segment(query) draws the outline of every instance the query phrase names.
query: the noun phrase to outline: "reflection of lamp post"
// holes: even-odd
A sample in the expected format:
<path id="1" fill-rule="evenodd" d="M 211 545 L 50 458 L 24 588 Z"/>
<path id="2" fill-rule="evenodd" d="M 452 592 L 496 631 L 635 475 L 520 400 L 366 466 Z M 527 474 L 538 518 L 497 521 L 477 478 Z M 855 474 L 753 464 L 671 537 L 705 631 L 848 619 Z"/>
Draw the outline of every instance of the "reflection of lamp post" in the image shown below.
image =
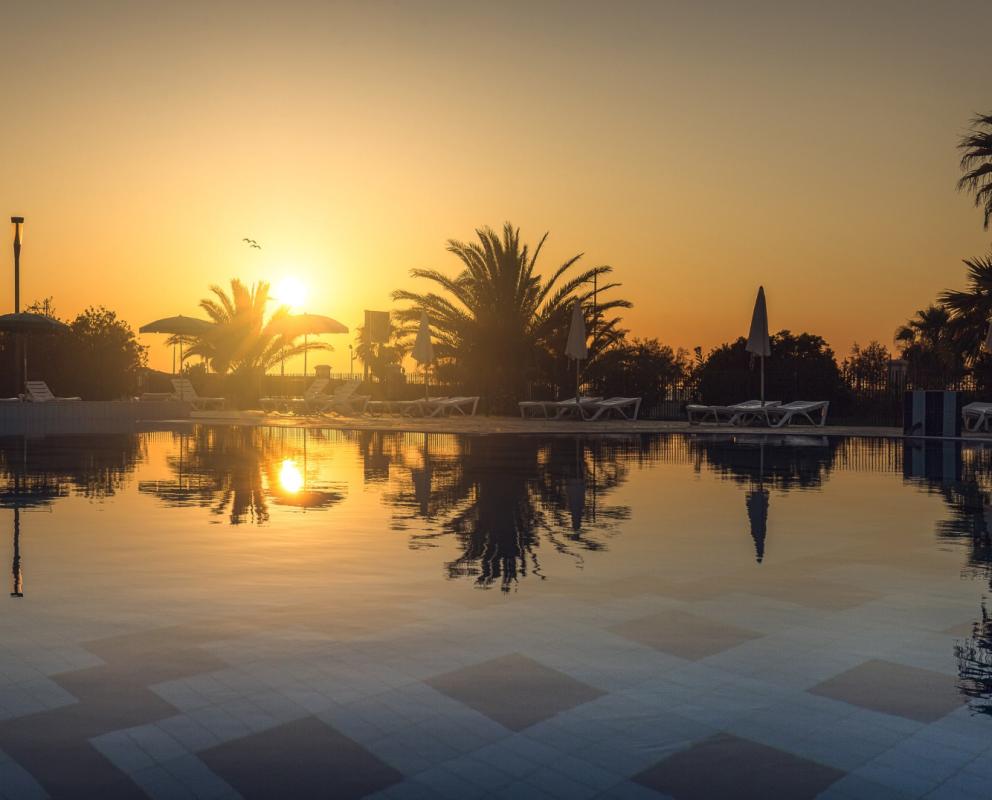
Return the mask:
<path id="1" fill-rule="evenodd" d="M 24 223 L 24 217 L 16 216 L 12 216 L 11 221 L 14 227 L 14 238 L 13 242 L 14 262 L 14 310 L 17 314 L 20 310 L 19 294 L 20 284 L 19 265 L 22 240 L 22 227 Z"/>
<path id="2" fill-rule="evenodd" d="M 23 597 L 23 583 L 21 569 L 21 562 L 19 546 L 20 530 L 19 507 L 15 504 L 14 511 L 14 524 L 13 557 L 12 569 L 13 579 L 13 590 L 9 596 L 18 598 Z"/>

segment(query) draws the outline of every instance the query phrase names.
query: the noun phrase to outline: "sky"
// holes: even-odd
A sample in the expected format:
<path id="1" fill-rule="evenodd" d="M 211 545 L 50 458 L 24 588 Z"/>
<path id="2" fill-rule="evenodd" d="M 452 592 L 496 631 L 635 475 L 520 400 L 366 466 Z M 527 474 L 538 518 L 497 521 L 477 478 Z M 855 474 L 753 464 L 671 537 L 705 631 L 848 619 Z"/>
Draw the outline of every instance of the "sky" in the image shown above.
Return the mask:
<path id="1" fill-rule="evenodd" d="M 992 242 L 968 196 L 957 192 L 957 142 L 975 113 L 992 111 L 987 60 L 989 2 L 501 2 L 63 2 L 37 1 L 5 5 L 0 36 L 4 121 L 0 128 L 0 211 L 26 216 L 22 266 L 22 302 L 52 296 L 57 314 L 66 318 L 91 305 L 106 305 L 136 327 L 163 316 L 195 314 L 211 283 L 296 278 L 309 288 L 304 310 L 331 316 L 354 328 L 367 308 L 389 310 L 391 289 L 412 286 L 410 268 L 459 269 L 444 243 L 510 220 L 531 243 L 551 232 L 542 257 L 546 272 L 579 251 L 586 265 L 610 264 L 634 307 L 624 317 L 631 334 L 679 347 L 711 347 L 746 333 L 757 285 L 766 289 L 771 327 L 819 333 L 843 356 L 854 341 L 891 343 L 895 328 L 946 288 L 964 286 L 963 258 L 985 254 Z M 348 336 L 326 337 L 336 351 L 310 358 L 346 372 Z M 0 309 L 13 309 L 12 255 L 0 258 Z M 172 364 L 160 337 L 141 336 L 155 368 Z"/>

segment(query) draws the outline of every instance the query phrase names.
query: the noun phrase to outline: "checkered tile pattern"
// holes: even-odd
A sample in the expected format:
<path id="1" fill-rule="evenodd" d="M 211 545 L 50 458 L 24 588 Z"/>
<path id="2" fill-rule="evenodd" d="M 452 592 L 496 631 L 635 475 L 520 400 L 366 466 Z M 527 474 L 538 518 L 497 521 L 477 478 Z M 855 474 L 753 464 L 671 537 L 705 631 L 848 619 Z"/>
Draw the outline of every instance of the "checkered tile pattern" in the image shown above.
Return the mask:
<path id="1" fill-rule="evenodd" d="M 176 587 L 148 586 L 147 563 L 125 549 L 111 553 L 103 576 L 76 576 L 72 555 L 23 546 L 27 568 L 42 563 L 68 585 L 10 600 L 0 618 L 0 798 L 91 797 L 215 798 L 266 797 L 484 798 L 704 798 L 711 797 L 988 799 L 992 782 L 992 717 L 974 713 L 959 690 L 954 645 L 967 635 L 988 584 L 961 576 L 961 552 L 934 546 L 931 529 L 941 503 L 892 477 L 891 494 L 913 504 L 919 530 L 900 530 L 901 551 L 876 546 L 863 530 L 843 541 L 827 537 L 839 528 L 829 482 L 821 492 L 772 497 L 773 510 L 799 504 L 786 519 L 809 519 L 810 531 L 768 529 L 777 549 L 756 565 L 746 529 L 710 562 L 697 556 L 706 526 L 687 534 L 637 510 L 603 553 L 588 554 L 582 568 L 525 578 L 515 593 L 481 592 L 468 581 L 443 581 L 438 552 L 403 553 L 390 562 L 356 558 L 337 571 L 313 569 L 313 552 L 347 550 L 349 526 L 367 525 L 378 547 L 387 548 L 377 494 L 349 517 L 347 501 L 331 512 L 273 516 L 265 541 L 243 543 L 226 526 L 210 529 L 206 509 L 168 512 L 216 549 L 215 556 L 246 560 L 238 580 L 184 584 L 183 564 L 213 552 L 190 537 L 174 566 Z M 99 526 L 116 513 L 130 525 L 134 510 L 106 504 Z M 24 530 L 61 524 L 57 509 Z M 318 543 L 298 551 L 286 531 Z M 688 472 L 673 492 L 689 492 L 697 479 Z M 78 539 L 103 529 L 72 529 Z M 706 517 L 716 531 L 722 516 Z M 737 503 L 734 485 L 721 484 Z"/>

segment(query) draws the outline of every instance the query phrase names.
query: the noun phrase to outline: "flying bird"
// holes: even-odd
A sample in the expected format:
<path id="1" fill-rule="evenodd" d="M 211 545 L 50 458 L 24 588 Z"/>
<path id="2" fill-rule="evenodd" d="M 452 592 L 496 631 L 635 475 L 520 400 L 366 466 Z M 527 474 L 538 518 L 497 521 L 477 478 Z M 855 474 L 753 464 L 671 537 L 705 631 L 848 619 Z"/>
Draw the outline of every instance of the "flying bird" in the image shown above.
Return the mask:
<path id="1" fill-rule="evenodd" d="M 261 249 L 261 245 L 258 244 L 256 240 L 245 237 L 242 241 L 246 243 L 251 247 L 257 249 Z"/>

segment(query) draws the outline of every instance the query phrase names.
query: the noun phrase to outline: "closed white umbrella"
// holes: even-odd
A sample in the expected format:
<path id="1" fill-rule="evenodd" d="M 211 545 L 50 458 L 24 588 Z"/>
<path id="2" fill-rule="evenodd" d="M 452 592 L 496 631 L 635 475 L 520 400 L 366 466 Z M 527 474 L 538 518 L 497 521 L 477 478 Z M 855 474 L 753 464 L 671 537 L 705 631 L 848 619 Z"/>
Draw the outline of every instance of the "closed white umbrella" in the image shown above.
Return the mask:
<path id="1" fill-rule="evenodd" d="M 770 339 L 768 329 L 768 321 L 765 297 L 763 287 L 759 286 L 756 300 L 752 316 L 751 324 L 746 346 L 746 350 L 761 359 L 760 399 L 763 406 L 765 398 L 764 359 L 770 355 Z"/>
<path id="2" fill-rule="evenodd" d="M 992 320 L 990 322 L 988 330 L 984 344 L 984 348 L 985 352 L 992 353 Z"/>
<path id="3" fill-rule="evenodd" d="M 429 321 L 426 312 L 422 312 L 419 327 L 413 348 L 411 354 L 415 361 L 424 366 L 425 384 L 425 397 L 429 397 L 428 382 L 428 365 L 434 360 L 434 351 L 430 336 Z"/>
<path id="4" fill-rule="evenodd" d="M 583 312 L 580 301 L 575 300 L 572 309 L 572 316 L 565 351 L 566 356 L 576 361 L 576 400 L 578 404 L 579 392 L 579 376 L 580 362 L 588 357 L 588 351 L 586 343 L 587 336 Z"/>

